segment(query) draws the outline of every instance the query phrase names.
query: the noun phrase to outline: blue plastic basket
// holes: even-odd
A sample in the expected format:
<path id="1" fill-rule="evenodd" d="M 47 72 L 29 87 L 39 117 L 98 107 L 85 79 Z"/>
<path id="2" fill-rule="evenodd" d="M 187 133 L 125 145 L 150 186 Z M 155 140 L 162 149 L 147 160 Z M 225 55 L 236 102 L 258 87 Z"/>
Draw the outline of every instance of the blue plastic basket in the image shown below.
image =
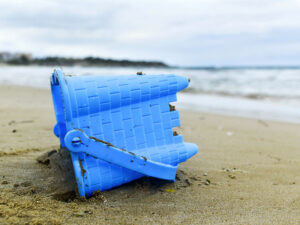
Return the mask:
<path id="1" fill-rule="evenodd" d="M 60 69 L 56 69 L 51 77 L 51 87 L 57 123 L 54 127 L 54 134 L 60 138 L 61 147 L 65 147 L 70 151 L 74 169 L 79 194 L 84 197 L 88 197 L 98 190 L 104 191 L 145 176 L 150 176 L 174 181 L 178 164 L 185 161 L 197 153 L 198 148 L 195 144 L 183 142 L 182 136 L 173 133 L 172 128 L 180 125 L 179 115 L 168 103 L 176 101 L 176 93 L 188 86 L 189 82 L 187 78 L 174 75 L 141 75 L 119 76 L 65 76 Z"/>

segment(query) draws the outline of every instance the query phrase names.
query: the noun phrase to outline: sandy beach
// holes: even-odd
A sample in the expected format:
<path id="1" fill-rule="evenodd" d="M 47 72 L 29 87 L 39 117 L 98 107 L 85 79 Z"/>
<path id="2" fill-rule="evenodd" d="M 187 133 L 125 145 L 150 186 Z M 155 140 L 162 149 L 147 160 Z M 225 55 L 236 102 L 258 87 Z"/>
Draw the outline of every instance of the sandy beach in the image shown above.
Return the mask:
<path id="1" fill-rule="evenodd" d="M 197 143 L 199 147 L 199 154 L 180 165 L 175 183 L 166 182 L 151 178 L 145 178 L 102 193 L 98 193 L 93 197 L 86 200 L 76 197 L 74 189 L 74 182 L 71 165 L 66 151 L 59 149 L 59 141 L 54 135 L 52 131 L 55 120 L 50 90 L 11 86 L 0 86 L 0 224 L 300 224 L 300 124 L 285 123 L 216 115 L 189 111 L 180 111 L 182 126 L 177 129 L 183 136 L 185 141 Z"/>

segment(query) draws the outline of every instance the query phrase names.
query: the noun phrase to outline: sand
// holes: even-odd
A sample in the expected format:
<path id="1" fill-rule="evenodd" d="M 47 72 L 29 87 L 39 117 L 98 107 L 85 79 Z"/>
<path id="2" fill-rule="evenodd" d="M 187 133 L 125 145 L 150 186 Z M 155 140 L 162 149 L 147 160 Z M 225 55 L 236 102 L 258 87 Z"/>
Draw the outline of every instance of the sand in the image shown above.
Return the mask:
<path id="1" fill-rule="evenodd" d="M 55 121 L 50 92 L 46 90 L 21 87 L 1 86 L 0 91 L 0 224 L 300 224 L 300 125 L 216 115 L 185 111 L 181 111 L 182 126 L 176 130 L 184 136 L 185 141 L 198 143 L 199 153 L 188 161 L 180 165 L 175 184 L 151 178 L 145 178 L 102 193 L 98 193 L 92 198 L 85 200 L 77 197 L 74 191 L 74 181 L 72 169 L 67 151 L 59 150 L 59 143 L 52 131 Z"/>

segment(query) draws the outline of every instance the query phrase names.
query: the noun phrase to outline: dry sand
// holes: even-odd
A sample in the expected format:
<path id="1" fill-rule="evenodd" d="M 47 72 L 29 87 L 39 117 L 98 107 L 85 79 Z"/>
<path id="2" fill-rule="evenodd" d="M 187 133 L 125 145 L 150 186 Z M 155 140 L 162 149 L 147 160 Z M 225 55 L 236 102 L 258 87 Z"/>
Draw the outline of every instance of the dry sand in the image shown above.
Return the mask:
<path id="1" fill-rule="evenodd" d="M 142 179 L 112 190 L 100 193 L 86 201 L 75 196 L 72 170 L 67 152 L 59 149 L 59 142 L 52 132 L 52 128 L 55 123 L 50 91 L 30 88 L 1 86 L 0 95 L 0 224 L 300 224 L 300 125 L 206 114 L 195 112 L 181 112 L 182 127 L 177 130 L 183 134 L 185 141 L 198 143 L 199 153 L 187 162 L 180 165 L 176 182 L 171 183 L 149 178 Z M 35 159 L 39 158 L 40 163 Z"/>

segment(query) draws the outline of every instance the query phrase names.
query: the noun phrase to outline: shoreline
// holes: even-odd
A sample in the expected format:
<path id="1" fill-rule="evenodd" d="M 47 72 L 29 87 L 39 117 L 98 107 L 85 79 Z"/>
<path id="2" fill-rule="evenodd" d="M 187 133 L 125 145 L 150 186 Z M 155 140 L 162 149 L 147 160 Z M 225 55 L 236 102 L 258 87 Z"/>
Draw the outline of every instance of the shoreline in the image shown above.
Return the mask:
<path id="1" fill-rule="evenodd" d="M 286 101 L 272 101 L 256 99 L 252 99 L 235 96 L 224 96 L 218 95 L 190 93 L 184 92 L 179 92 L 177 95 L 177 102 L 172 103 L 181 111 L 191 111 L 199 113 L 210 114 L 222 116 L 229 116 L 241 118 L 245 118 L 278 122 L 297 124 L 300 124 L 300 112 L 298 109 L 300 106 L 299 102 L 289 102 L 287 105 Z M 0 87 L 9 89 L 38 90 L 51 93 L 49 82 L 49 87 L 29 86 L 10 84 L 0 84 Z"/>
<path id="2" fill-rule="evenodd" d="M 292 101 L 287 104 L 287 100 L 285 101 L 273 101 L 253 99 L 246 98 L 235 96 L 225 96 L 204 94 L 200 94 L 178 93 L 178 102 L 175 102 L 179 109 L 191 110 L 200 112 L 205 113 L 228 116 L 273 121 L 300 124 L 300 112 L 298 109 L 300 106 L 299 102 L 292 102 Z"/>

